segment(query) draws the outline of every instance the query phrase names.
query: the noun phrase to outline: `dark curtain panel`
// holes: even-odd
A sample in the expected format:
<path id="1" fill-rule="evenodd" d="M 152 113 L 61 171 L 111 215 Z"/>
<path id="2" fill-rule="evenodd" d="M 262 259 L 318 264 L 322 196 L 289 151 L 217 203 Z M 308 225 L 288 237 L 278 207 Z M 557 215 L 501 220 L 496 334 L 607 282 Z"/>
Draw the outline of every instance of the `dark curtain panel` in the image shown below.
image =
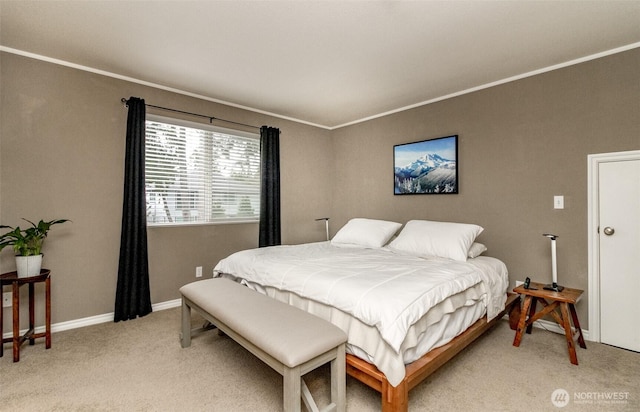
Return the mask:
<path id="1" fill-rule="evenodd" d="M 148 314 L 152 311 L 150 294 L 148 262 L 146 220 L 145 175 L 145 100 L 138 98 L 132 97 L 127 102 L 128 110 L 125 163 L 124 193 L 121 238 L 114 322 L 131 319 Z"/>
<path id="2" fill-rule="evenodd" d="M 260 209 L 259 242 L 259 247 L 281 245 L 280 196 L 279 136 L 280 132 L 278 128 L 262 126 L 260 130 L 261 164 L 261 186 Z"/>

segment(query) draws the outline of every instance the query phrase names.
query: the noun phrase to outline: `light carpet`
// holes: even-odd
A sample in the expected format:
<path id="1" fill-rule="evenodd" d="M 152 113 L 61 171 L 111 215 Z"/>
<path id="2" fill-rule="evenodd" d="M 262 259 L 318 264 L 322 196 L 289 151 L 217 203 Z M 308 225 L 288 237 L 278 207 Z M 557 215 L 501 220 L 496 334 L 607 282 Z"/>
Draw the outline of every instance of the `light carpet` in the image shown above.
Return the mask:
<path id="1" fill-rule="evenodd" d="M 180 308 L 154 312 L 144 318 L 123 322 L 102 324 L 53 334 L 52 348 L 45 351 L 43 339 L 37 339 L 35 346 L 22 345 L 20 362 L 12 363 L 11 343 L 4 344 L 5 354 L 0 360 L 0 411 L 280 411 L 282 407 L 282 377 L 227 337 L 210 330 L 193 337 L 191 347 L 182 349 L 179 342 Z M 512 346 L 514 334 L 504 320 L 409 393 L 409 411 L 640 411 L 640 354 L 587 341 L 588 350 L 578 348 L 579 367 L 570 364 L 563 335 L 535 328 L 531 335 L 525 335 L 519 349 Z M 380 411 L 380 395 L 354 379 L 347 377 L 347 410 L 352 411 Z M 305 380 L 321 408 L 329 402 L 329 367 L 322 367 L 307 375 Z M 203 320 L 193 313 L 193 327 L 203 324 Z"/>

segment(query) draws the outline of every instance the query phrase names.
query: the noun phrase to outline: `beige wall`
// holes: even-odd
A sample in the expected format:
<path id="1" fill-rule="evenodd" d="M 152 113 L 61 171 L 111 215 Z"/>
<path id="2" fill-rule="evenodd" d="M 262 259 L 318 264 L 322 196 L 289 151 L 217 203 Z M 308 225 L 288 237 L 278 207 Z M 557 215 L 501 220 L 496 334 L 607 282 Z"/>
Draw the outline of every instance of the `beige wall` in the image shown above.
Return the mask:
<path id="1" fill-rule="evenodd" d="M 550 266 L 549 243 L 541 234 L 548 231 L 558 234 L 559 273 L 562 284 L 587 289 L 587 154 L 640 149 L 640 49 L 622 53 L 337 130 L 329 131 L 82 71 L 6 53 L 0 53 L 1 130 L 0 141 L 0 219 L 3 224 L 17 225 L 20 218 L 70 218 L 74 222 L 54 228 L 45 246 L 45 266 L 53 269 L 53 322 L 62 322 L 112 312 L 116 285 L 120 228 L 126 111 L 119 99 L 137 95 L 152 104 L 177 108 L 256 125 L 266 124 L 281 128 L 283 243 L 298 243 L 324 239 L 324 226 L 313 219 L 330 215 L 332 234 L 350 218 L 360 216 L 405 221 L 416 218 L 479 223 L 486 228 L 480 239 L 489 246 L 489 254 L 506 261 L 513 281 L 530 275 L 534 280 L 547 281 Z M 257 246 L 257 224 L 149 229 L 149 238 L 152 303 L 157 303 L 178 298 L 177 288 L 194 279 L 195 266 L 203 266 L 207 275 L 218 260 L 235 250 Z M 445 196 L 393 196 L 393 144 L 459 134 L 460 194 Z M 3 272 L 15 268 L 10 250 L 1 254 L 0 268 Z M 565 195 L 565 210 L 552 209 L 553 195 Z M 588 329 L 586 297 L 577 309 L 583 324 Z"/>
<path id="2" fill-rule="evenodd" d="M 354 215 L 405 222 L 411 219 L 426 219 L 476 223 L 486 228 L 479 239 L 489 247 L 487 254 L 502 259 L 508 266 L 512 283 L 530 276 L 533 281 L 550 282 L 550 241 L 541 235 L 547 231 L 558 235 L 558 271 L 561 284 L 586 290 L 588 285 L 587 226 L 587 154 L 640 149 L 640 49 L 630 51 L 454 98 L 335 131 L 333 135 L 336 175 L 332 221 L 336 229 Z M 393 196 L 393 145 L 445 136 L 459 134 L 459 195 Z M 583 327 L 588 328 L 587 293 L 577 307 Z M 565 210 L 553 210 L 553 195 L 565 195 Z"/>
<path id="3" fill-rule="evenodd" d="M 135 96 L 144 98 L 147 103 L 200 113 L 259 126 L 265 124 L 281 128 L 281 163 L 283 242 L 298 243 L 324 239 L 324 227 L 313 219 L 329 214 L 332 166 L 330 131 L 196 99 L 120 80 L 7 53 L 0 53 L 0 70 L 1 112 L 0 159 L 1 164 L 0 221 L 8 225 L 20 224 L 20 218 L 36 219 L 69 218 L 74 222 L 52 228 L 44 247 L 44 266 L 52 269 L 53 323 L 112 313 L 115 297 L 122 202 L 123 168 L 127 111 L 119 99 Z M 257 224 L 233 224 L 178 228 L 152 228 L 148 229 L 151 296 L 153 304 L 177 299 L 179 286 L 195 280 L 195 266 L 203 266 L 205 276 L 209 275 L 216 262 L 233 251 L 257 246 Z M 0 271 L 5 272 L 15 268 L 12 250 L 6 248 L 1 254 Z"/>

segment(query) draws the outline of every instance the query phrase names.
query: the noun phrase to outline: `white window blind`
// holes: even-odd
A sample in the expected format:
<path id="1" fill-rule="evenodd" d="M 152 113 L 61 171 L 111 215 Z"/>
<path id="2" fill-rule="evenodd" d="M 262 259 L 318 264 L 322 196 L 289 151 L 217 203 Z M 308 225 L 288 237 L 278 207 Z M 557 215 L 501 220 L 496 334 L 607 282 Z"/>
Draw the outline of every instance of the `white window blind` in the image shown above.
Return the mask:
<path id="1" fill-rule="evenodd" d="M 148 115 L 146 123 L 145 181 L 147 206 L 147 221 L 149 225 L 175 225 L 255 221 L 259 220 L 260 200 L 260 141 L 257 135 L 195 123 Z"/>

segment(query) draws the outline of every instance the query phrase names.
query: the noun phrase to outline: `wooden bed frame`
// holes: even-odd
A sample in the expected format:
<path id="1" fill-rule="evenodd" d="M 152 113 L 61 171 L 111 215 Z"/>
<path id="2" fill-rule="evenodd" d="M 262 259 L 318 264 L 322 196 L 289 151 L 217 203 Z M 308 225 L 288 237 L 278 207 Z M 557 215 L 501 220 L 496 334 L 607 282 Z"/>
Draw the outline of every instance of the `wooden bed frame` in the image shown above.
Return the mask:
<path id="1" fill-rule="evenodd" d="M 349 354 L 346 355 L 346 366 L 347 374 L 379 392 L 382 398 L 382 412 L 408 412 L 408 392 L 412 389 L 461 351 L 469 345 L 485 332 L 495 325 L 505 314 L 509 313 L 509 320 L 511 329 L 516 329 L 520 313 L 520 300 L 519 295 L 508 293 L 505 309 L 497 316 L 489 322 L 486 321 L 486 316 L 478 320 L 464 332 L 445 345 L 432 350 L 419 359 L 410 364 L 406 365 L 406 375 L 402 382 L 396 387 L 390 385 L 385 376 L 377 367 L 361 359 Z"/>

